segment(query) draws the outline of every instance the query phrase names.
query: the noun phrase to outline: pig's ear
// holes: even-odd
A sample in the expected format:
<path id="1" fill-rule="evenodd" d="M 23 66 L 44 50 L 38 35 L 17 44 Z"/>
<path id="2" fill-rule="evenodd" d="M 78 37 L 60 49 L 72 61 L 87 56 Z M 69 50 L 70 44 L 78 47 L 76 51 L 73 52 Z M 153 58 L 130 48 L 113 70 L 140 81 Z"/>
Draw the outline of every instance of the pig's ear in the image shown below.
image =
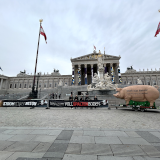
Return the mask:
<path id="1" fill-rule="evenodd" d="M 116 89 L 119 93 L 122 89 L 123 88 L 116 88 Z"/>

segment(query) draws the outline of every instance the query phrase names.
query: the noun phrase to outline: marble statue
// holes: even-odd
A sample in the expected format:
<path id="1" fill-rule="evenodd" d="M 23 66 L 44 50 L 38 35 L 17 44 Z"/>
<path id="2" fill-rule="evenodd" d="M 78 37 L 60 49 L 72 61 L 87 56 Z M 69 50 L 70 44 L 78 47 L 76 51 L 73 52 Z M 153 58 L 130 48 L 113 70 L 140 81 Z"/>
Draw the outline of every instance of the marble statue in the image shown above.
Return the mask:
<path id="1" fill-rule="evenodd" d="M 141 80 L 139 79 L 137 79 L 137 84 L 142 85 L 143 84 Z"/>
<path id="2" fill-rule="evenodd" d="M 99 78 L 97 73 L 94 73 L 94 75 L 92 79 L 92 83 L 98 83 L 99 82 Z"/>
<path id="3" fill-rule="evenodd" d="M 63 84 L 62 80 L 60 80 L 58 86 L 63 86 Z"/>

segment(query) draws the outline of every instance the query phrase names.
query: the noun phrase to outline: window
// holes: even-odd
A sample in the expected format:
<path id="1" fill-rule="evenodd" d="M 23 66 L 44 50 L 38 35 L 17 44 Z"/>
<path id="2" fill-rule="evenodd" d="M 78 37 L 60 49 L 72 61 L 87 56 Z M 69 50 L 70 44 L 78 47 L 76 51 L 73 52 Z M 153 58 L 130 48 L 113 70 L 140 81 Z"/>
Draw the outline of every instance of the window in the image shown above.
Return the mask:
<path id="1" fill-rule="evenodd" d="M 24 88 L 26 88 L 26 84 L 25 83 Z"/>
<path id="2" fill-rule="evenodd" d="M 19 88 L 21 88 L 21 84 L 20 83 Z"/>
<path id="3" fill-rule="evenodd" d="M 12 88 L 12 84 L 10 84 L 10 88 Z"/>
<path id="4" fill-rule="evenodd" d="M 156 81 L 154 79 L 153 81 L 153 85 L 156 85 Z"/>
<path id="5" fill-rule="evenodd" d="M 41 88 L 41 82 L 39 85 L 39 88 Z"/>
<path id="6" fill-rule="evenodd" d="M 16 85 L 15 83 L 15 87 L 16 89 Z"/>
<path id="7" fill-rule="evenodd" d="M 44 88 L 48 87 L 47 86 L 46 82 L 44 85 Z"/>
<path id="8" fill-rule="evenodd" d="M 126 84 L 126 81 L 124 81 L 124 84 Z"/>
<path id="9" fill-rule="evenodd" d="M 57 86 L 55 82 L 55 88 Z"/>
<path id="10" fill-rule="evenodd" d="M 31 84 L 29 84 L 29 88 L 31 88 Z"/>
<path id="11" fill-rule="evenodd" d="M 49 87 L 51 87 L 53 85 L 50 83 Z"/>
<path id="12" fill-rule="evenodd" d="M 147 81 L 147 85 L 150 85 L 150 83 L 151 82 Z"/>

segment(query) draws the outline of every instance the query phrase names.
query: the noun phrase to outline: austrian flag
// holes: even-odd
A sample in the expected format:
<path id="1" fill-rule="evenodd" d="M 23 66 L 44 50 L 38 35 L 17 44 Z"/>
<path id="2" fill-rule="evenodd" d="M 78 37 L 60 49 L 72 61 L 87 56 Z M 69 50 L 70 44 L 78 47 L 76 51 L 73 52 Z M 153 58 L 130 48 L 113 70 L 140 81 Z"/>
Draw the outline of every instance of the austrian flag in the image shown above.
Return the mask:
<path id="1" fill-rule="evenodd" d="M 47 38 L 45 33 L 41 25 L 40 34 L 44 36 L 46 42 L 47 44 Z"/>
<path id="2" fill-rule="evenodd" d="M 156 38 L 158 33 L 159 35 L 160 30 L 160 22 L 159 22 L 157 30 L 155 34 L 155 36 Z"/>

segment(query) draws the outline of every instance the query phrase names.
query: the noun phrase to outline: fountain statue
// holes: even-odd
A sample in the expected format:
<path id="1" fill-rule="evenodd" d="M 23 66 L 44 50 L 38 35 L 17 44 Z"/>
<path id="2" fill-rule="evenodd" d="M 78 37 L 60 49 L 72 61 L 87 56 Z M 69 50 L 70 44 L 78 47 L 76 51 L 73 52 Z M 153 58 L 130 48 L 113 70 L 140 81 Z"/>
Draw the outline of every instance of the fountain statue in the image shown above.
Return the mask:
<path id="1" fill-rule="evenodd" d="M 98 67 L 99 77 L 96 72 L 95 74 L 94 72 L 94 76 L 92 78 L 92 84 L 88 85 L 87 88 L 88 91 L 99 90 L 115 90 L 118 86 L 118 84 L 112 84 L 111 78 L 112 77 L 108 75 L 108 71 L 105 75 L 104 73 L 104 69 L 102 59 L 102 55 L 100 54 L 97 59 L 98 59 Z"/>

